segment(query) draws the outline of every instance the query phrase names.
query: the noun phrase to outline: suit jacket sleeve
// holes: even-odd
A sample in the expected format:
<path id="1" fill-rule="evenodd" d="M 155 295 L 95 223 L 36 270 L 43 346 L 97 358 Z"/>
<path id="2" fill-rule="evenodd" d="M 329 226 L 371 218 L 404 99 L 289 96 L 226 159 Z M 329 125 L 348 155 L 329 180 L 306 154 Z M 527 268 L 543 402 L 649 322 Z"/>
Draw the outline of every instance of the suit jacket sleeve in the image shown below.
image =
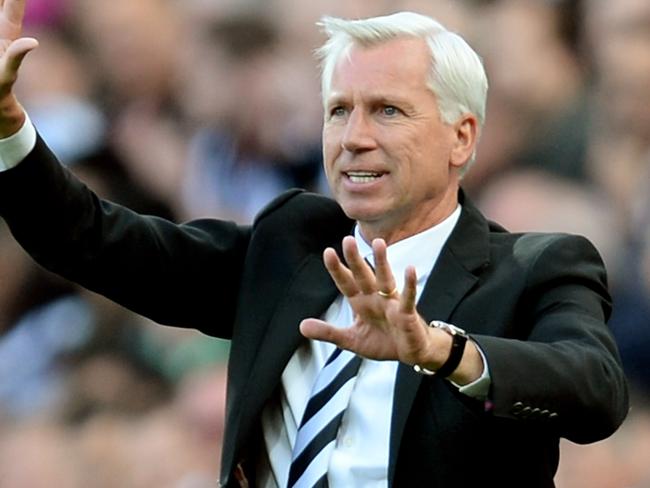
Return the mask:
<path id="1" fill-rule="evenodd" d="M 100 199 L 58 163 L 40 137 L 33 151 L 17 166 L 0 174 L 0 215 L 6 220 L 19 243 L 43 266 L 160 323 L 177 326 L 194 327 L 214 336 L 229 337 L 239 289 L 239 281 L 250 235 L 250 228 L 212 219 L 199 220 L 180 225 L 155 217 L 139 215 L 123 207 Z"/>
<path id="2" fill-rule="evenodd" d="M 516 320 L 521 320 L 501 337 L 477 334 L 473 336 L 483 349 L 488 359 L 491 375 L 491 397 L 494 415 L 538 424 L 542 422 L 562 436 L 579 443 L 590 442 L 603 438 L 614 432 L 626 415 L 628 406 L 627 389 L 615 343 L 606 325 L 611 307 L 607 290 L 604 266 L 593 246 L 585 238 L 563 235 L 525 236 L 515 244 L 514 258 L 521 266 L 520 271 L 524 285 L 517 302 Z"/>

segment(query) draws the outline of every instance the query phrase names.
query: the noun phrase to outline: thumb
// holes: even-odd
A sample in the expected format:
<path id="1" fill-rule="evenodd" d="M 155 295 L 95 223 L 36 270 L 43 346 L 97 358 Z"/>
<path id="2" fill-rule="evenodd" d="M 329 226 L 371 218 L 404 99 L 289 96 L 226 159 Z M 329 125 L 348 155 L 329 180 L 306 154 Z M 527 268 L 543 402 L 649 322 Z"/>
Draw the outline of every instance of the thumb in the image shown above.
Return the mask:
<path id="1" fill-rule="evenodd" d="M 347 346 L 345 329 L 339 329 L 331 325 L 324 321 L 317 319 L 310 318 L 308 319 L 304 319 L 300 324 L 300 331 L 303 336 L 309 339 L 329 342 L 344 348 Z"/>
<path id="2" fill-rule="evenodd" d="M 16 75 L 25 56 L 39 45 L 37 39 L 26 37 L 14 40 L 8 47 L 5 53 L 6 60 L 5 71 L 5 75 L 14 76 Z"/>

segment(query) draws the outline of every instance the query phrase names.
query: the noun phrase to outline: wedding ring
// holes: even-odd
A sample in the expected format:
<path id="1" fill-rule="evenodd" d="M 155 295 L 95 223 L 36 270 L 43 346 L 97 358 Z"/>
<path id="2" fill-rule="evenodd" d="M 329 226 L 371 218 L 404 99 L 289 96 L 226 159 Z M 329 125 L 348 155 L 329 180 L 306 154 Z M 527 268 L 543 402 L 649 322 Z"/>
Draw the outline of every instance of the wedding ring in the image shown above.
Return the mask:
<path id="1" fill-rule="evenodd" d="M 396 286 L 395 288 L 388 292 L 385 292 L 381 290 L 378 290 L 377 293 L 378 294 L 382 297 L 385 298 L 390 298 L 394 296 L 398 293 L 398 290 Z"/>

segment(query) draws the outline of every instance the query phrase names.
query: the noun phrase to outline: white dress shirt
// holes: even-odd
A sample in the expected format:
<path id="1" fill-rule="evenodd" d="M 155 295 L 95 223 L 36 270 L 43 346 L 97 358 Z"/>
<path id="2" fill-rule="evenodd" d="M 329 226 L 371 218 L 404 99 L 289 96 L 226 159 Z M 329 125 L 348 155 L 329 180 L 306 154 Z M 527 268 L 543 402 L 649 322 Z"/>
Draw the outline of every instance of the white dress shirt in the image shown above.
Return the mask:
<path id="1" fill-rule="evenodd" d="M 390 427 L 398 361 L 379 361 L 363 359 L 329 464 L 328 480 L 331 487 L 387 487 Z M 294 353 L 282 374 L 279 395 L 266 406 L 262 415 L 262 425 L 267 457 L 260 460 L 258 468 L 258 484 L 262 487 L 286 487 L 292 451 L 301 417 L 306 407 L 315 378 L 335 346 L 325 342 L 308 340 Z M 426 231 L 393 244 L 387 248 L 387 258 L 394 274 L 398 290 L 404 287 L 404 272 L 407 266 L 414 265 L 417 273 L 417 295 L 418 299 L 443 246 L 457 222 L 462 209 L 459 205 L 447 219 Z M 353 321 L 353 313 L 347 300 L 340 294 L 326 312 L 322 319 L 338 327 L 349 327 Z M 486 366 L 482 376 L 475 382 L 460 388 L 460 392 L 476 397 L 486 397 L 489 386 L 489 372 Z M 354 235 L 361 255 L 374 264 L 371 246 L 363 240 L 357 226 Z"/>
<path id="2" fill-rule="evenodd" d="M 15 166 L 26 157 L 36 144 L 36 131 L 28 116 L 26 114 L 26 121 L 18 132 L 7 138 L 0 139 L 0 171 L 4 171 Z"/>

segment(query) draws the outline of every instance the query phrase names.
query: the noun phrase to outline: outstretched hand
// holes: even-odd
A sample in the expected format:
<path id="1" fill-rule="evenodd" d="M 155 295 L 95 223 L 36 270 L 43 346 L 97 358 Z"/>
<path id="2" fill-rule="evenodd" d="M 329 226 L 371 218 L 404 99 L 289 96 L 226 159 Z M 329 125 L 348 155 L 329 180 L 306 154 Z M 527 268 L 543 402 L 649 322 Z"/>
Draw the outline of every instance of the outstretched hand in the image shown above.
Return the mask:
<path id="1" fill-rule="evenodd" d="M 355 318 L 351 328 L 338 328 L 319 319 L 304 319 L 300 326 L 301 333 L 308 338 L 330 342 L 366 358 L 382 360 L 397 360 L 410 364 L 418 363 L 423 357 L 430 357 L 432 345 L 425 321 L 421 318 L 416 309 L 416 289 L 417 277 L 414 267 L 408 267 L 405 272 L 404 287 L 401 293 L 397 290 L 394 276 L 387 260 L 386 243 L 381 239 L 375 239 L 372 244 L 375 263 L 375 271 L 369 266 L 360 255 L 353 237 L 348 236 L 343 239 L 343 252 L 347 267 L 341 260 L 334 249 L 329 248 L 324 251 L 323 257 L 325 265 L 339 290 L 349 301 Z"/>
<path id="2" fill-rule="evenodd" d="M 38 40 L 21 36 L 26 0 L 0 0 L 0 137 L 7 137 L 18 130 L 24 119 L 21 109 L 13 94 L 13 87 L 17 79 L 20 66 L 26 54 L 38 47 Z"/>

